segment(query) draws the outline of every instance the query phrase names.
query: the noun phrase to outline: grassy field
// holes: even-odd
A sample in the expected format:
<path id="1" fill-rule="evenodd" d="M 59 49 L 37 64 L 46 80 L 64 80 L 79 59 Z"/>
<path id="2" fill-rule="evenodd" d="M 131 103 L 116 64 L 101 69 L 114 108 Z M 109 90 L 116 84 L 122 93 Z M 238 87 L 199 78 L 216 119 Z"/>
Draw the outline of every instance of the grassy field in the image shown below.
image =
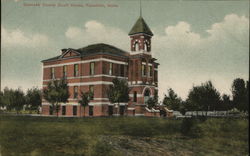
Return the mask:
<path id="1" fill-rule="evenodd" d="M 0 115 L 0 155 L 5 156 L 12 155 L 29 156 L 78 156 L 89 155 L 98 156 L 102 155 L 107 156 L 111 155 L 116 156 L 121 156 L 125 155 L 130 156 L 168 156 L 195 155 L 200 156 L 205 155 L 222 156 L 243 156 L 248 155 L 249 150 L 248 145 L 248 119 L 198 119 L 181 119 L 181 120 L 157 118 L 135 117 L 91 118 L 66 118 L 36 117 L 8 116 Z"/>

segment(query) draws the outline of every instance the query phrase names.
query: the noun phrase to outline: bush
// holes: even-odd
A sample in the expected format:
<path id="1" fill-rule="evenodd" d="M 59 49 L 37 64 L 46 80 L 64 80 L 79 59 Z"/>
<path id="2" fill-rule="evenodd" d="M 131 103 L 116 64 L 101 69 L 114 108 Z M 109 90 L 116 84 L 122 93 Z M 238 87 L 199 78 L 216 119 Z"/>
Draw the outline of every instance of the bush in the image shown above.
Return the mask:
<path id="1" fill-rule="evenodd" d="M 181 124 L 181 130 L 180 130 L 183 135 L 191 137 L 201 137 L 202 135 L 202 128 L 200 124 L 202 120 L 201 120 L 194 118 L 184 118 Z"/>
<path id="2" fill-rule="evenodd" d="M 95 145 L 94 147 L 91 155 L 94 156 L 105 156 L 116 155 L 113 153 L 116 153 L 112 150 L 112 146 L 108 143 L 104 141 L 98 141 Z"/>

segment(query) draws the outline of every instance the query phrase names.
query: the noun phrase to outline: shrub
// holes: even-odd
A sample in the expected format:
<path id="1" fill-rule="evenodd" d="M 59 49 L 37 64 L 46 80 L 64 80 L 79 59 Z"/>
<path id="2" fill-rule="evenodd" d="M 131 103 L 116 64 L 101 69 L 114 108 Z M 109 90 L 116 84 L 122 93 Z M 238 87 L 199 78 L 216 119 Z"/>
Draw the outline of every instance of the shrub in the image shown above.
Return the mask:
<path id="1" fill-rule="evenodd" d="M 112 146 L 106 142 L 104 141 L 98 141 L 95 145 L 94 147 L 91 155 L 94 156 L 103 156 L 112 155 L 113 151 L 112 153 Z"/>
<path id="2" fill-rule="evenodd" d="M 195 118 L 187 118 L 183 119 L 183 120 L 181 124 L 181 130 L 180 130 L 183 135 L 191 137 L 198 137 L 202 136 L 202 128 L 200 124 L 200 120 Z"/>

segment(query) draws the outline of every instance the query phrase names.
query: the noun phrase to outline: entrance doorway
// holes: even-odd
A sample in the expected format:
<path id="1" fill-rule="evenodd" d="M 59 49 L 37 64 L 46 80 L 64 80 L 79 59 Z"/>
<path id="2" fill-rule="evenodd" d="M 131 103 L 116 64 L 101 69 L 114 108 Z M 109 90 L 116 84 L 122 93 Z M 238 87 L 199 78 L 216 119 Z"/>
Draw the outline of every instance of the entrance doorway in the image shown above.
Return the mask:
<path id="1" fill-rule="evenodd" d="M 126 106 L 120 106 L 119 108 L 119 112 L 122 117 L 124 115 L 125 107 Z"/>
<path id="2" fill-rule="evenodd" d="M 150 97 L 150 90 L 148 89 L 146 89 L 144 93 L 144 104 L 148 104 L 147 103 Z"/>
<path id="3" fill-rule="evenodd" d="M 112 116 L 113 114 L 113 106 L 108 106 L 108 112 L 109 116 Z"/>
<path id="4" fill-rule="evenodd" d="M 93 106 L 89 106 L 89 116 L 93 116 Z"/>
<path id="5" fill-rule="evenodd" d="M 66 106 L 62 106 L 62 115 L 66 115 Z"/>

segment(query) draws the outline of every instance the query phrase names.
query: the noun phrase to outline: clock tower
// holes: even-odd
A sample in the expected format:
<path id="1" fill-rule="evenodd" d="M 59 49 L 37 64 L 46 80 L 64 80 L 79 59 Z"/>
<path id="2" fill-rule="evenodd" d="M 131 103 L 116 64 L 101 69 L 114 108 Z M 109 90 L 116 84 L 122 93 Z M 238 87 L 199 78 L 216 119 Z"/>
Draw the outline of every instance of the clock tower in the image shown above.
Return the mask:
<path id="1" fill-rule="evenodd" d="M 130 95 L 131 99 L 129 105 L 130 108 L 135 108 L 135 115 L 141 115 L 145 113 L 147 108 L 147 102 L 149 98 L 153 98 L 157 94 L 158 86 L 157 88 L 158 82 L 158 66 L 159 64 L 155 62 L 156 59 L 152 57 L 151 52 L 152 48 L 151 41 L 153 34 L 148 26 L 142 16 L 140 16 L 128 34 L 130 38 L 130 48 L 129 67 L 128 80 L 131 88 Z"/>

